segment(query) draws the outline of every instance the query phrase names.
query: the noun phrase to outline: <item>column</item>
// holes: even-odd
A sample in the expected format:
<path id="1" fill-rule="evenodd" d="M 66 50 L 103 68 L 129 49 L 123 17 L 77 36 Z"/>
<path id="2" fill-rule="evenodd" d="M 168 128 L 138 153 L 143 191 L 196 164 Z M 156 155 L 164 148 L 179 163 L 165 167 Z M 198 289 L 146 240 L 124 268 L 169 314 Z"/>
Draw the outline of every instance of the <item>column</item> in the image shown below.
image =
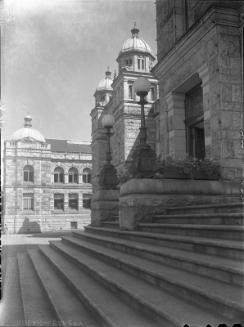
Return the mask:
<path id="1" fill-rule="evenodd" d="M 205 149 L 206 157 L 209 158 L 211 157 L 212 147 L 212 143 L 211 122 L 211 115 L 210 106 L 209 91 L 210 87 L 209 82 L 209 73 L 207 65 L 203 65 L 198 71 L 199 76 L 202 81 L 201 88 L 202 86 L 203 97 L 203 101 L 204 121 L 204 125 L 205 145 Z"/>
<path id="2" fill-rule="evenodd" d="M 185 116 L 185 94 L 181 93 L 175 93 L 171 92 L 166 96 L 166 100 L 168 107 L 168 127 L 169 149 L 169 154 L 174 158 L 183 159 L 186 155 L 186 141 L 185 122 L 184 124 Z"/>

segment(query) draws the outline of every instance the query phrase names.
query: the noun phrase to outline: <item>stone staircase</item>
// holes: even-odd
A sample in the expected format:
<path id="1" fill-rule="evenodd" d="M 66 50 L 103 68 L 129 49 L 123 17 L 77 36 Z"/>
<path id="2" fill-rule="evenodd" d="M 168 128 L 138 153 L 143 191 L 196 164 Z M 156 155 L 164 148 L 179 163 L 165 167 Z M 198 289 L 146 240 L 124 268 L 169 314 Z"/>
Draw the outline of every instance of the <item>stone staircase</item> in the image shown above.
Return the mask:
<path id="1" fill-rule="evenodd" d="M 38 250 L 32 249 L 23 254 L 18 254 L 15 264 L 19 272 L 19 283 L 23 313 L 23 326 L 49 326 L 52 321 L 52 326 L 121 327 L 183 327 L 185 323 L 192 327 L 209 325 L 217 327 L 221 322 L 231 326 L 235 323 L 244 323 L 244 236 L 243 223 L 244 219 L 243 204 L 237 203 L 230 205 L 206 205 L 167 209 L 164 213 L 148 217 L 139 224 L 136 231 L 124 231 L 119 229 L 116 221 L 103 222 L 101 227 L 86 226 L 85 231 L 76 231 L 70 236 L 64 236 L 61 241 L 52 241 L 49 246 L 41 245 Z"/>

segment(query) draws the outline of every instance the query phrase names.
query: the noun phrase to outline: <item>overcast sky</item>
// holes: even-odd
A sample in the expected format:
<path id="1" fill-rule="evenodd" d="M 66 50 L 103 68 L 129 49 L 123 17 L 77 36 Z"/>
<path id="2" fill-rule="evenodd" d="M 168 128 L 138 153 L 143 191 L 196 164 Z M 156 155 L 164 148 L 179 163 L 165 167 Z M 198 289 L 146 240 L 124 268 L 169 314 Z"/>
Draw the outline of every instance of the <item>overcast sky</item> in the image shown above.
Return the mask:
<path id="1" fill-rule="evenodd" d="M 140 35 L 151 47 L 156 55 L 156 36 L 155 5 L 153 0 L 20 0 L 4 0 L 4 24 L 2 34 L 2 100 L 6 108 L 5 121 L 3 128 L 3 138 L 8 139 L 14 131 L 22 127 L 24 116 L 29 113 L 33 119 L 33 127 L 37 129 L 47 138 L 72 139 L 90 141 L 91 135 L 90 111 L 94 106 L 94 92 L 99 81 L 104 77 L 104 72 L 109 64 L 112 71 L 117 70 L 117 64 L 116 59 L 124 41 L 130 37 L 130 31 L 135 20 L 140 30 Z"/>

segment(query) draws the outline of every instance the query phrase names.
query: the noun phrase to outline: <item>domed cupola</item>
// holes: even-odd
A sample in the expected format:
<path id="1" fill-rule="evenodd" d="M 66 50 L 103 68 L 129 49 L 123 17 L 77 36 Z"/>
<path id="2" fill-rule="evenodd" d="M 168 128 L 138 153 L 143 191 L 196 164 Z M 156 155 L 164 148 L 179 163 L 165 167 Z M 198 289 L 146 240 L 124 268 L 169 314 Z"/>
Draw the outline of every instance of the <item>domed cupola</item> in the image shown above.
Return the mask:
<path id="1" fill-rule="evenodd" d="M 123 44 L 117 60 L 119 64 L 119 70 L 124 69 L 131 71 L 148 72 L 151 70 L 153 61 L 155 60 L 155 58 L 150 47 L 139 35 L 139 30 L 135 23 L 133 28 L 131 30 L 132 34 L 130 38 L 126 40 Z"/>
<path id="2" fill-rule="evenodd" d="M 41 133 L 37 130 L 33 128 L 31 123 L 32 119 L 30 116 L 26 116 L 24 119 L 24 127 L 18 130 L 12 135 L 11 140 L 14 141 L 34 142 L 46 143 L 45 139 Z"/>
<path id="3" fill-rule="evenodd" d="M 107 104 L 109 102 L 112 95 L 113 90 L 112 86 L 113 80 L 111 76 L 111 72 L 108 66 L 106 73 L 105 71 L 105 76 L 99 83 L 96 89 L 96 91 L 94 95 L 96 100 L 96 105 L 100 105 L 103 106 Z"/>

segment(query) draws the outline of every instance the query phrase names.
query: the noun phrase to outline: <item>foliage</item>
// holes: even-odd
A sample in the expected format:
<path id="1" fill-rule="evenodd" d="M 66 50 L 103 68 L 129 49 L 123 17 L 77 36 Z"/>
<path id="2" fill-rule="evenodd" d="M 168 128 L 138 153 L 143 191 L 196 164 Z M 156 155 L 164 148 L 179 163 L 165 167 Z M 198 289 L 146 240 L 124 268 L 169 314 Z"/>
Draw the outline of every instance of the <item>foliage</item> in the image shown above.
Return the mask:
<path id="1" fill-rule="evenodd" d="M 171 171 L 175 171 L 176 175 L 180 175 L 185 178 L 196 179 L 200 176 L 203 178 L 215 179 L 219 179 L 220 175 L 220 167 L 217 161 L 212 160 L 208 159 L 200 159 L 196 158 L 188 157 L 184 159 L 174 159 L 170 157 L 158 163 L 158 165 L 156 177 L 164 176 L 167 177 L 167 172 Z"/>

